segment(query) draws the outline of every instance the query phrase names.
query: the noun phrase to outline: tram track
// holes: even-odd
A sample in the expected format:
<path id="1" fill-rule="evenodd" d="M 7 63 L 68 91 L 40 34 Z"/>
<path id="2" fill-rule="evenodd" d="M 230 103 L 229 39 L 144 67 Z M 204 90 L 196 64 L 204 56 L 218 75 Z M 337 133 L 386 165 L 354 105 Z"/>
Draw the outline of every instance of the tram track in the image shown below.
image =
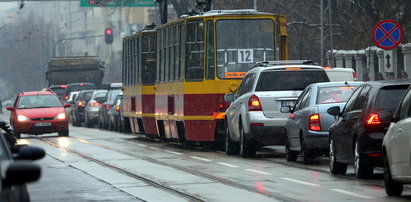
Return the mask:
<path id="1" fill-rule="evenodd" d="M 235 182 L 229 179 L 216 176 L 186 167 L 166 162 L 148 157 L 141 157 L 131 152 L 121 150 L 111 147 L 95 143 L 90 142 L 80 138 L 72 136 L 68 138 L 74 139 L 81 142 L 126 155 L 148 161 L 148 162 L 164 166 L 171 167 L 175 169 L 201 177 L 208 179 L 212 181 L 254 193 L 257 193 L 276 200 L 281 201 L 287 202 L 296 201 L 296 199 L 290 198 L 285 196 L 280 193 L 276 193 L 265 191 L 261 191 L 257 190 L 253 187 L 248 186 L 240 183 Z M 134 178 L 142 181 L 154 187 L 164 190 L 168 192 L 186 199 L 190 201 L 204 201 L 203 199 L 175 189 L 169 186 L 158 183 L 152 180 L 140 175 L 127 171 L 123 169 L 106 163 L 102 161 L 77 151 L 61 146 L 56 143 L 40 138 L 42 139 L 38 139 L 43 142 L 52 146 L 77 155 L 80 157 L 99 164 L 103 166 L 114 170 L 127 175 Z"/>

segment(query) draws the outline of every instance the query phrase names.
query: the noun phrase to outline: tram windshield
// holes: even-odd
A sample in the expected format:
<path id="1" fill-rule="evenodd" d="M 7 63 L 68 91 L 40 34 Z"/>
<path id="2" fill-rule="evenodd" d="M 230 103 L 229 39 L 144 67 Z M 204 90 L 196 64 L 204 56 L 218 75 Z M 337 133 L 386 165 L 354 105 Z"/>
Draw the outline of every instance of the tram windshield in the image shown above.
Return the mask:
<path id="1" fill-rule="evenodd" d="M 270 19 L 231 19 L 227 20 L 219 20 L 216 22 L 217 58 L 217 74 L 219 78 L 223 79 L 242 78 L 249 69 L 257 62 L 275 60 L 274 43 L 274 22 Z"/>

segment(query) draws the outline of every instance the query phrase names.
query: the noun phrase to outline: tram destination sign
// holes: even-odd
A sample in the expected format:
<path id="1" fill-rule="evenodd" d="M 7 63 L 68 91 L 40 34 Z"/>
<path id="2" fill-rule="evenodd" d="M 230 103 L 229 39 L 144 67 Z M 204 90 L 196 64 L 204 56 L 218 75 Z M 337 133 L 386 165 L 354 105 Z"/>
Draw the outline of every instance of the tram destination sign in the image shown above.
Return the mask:
<path id="1" fill-rule="evenodd" d="M 80 6 L 83 7 L 154 7 L 155 5 L 154 1 L 152 0 L 80 0 Z"/>
<path id="2" fill-rule="evenodd" d="M 387 19 L 381 21 L 377 23 L 373 30 L 372 34 L 373 40 L 376 46 L 385 50 L 390 50 L 395 48 L 402 42 L 403 36 L 403 30 L 399 23 L 393 20 L 389 20 Z"/>

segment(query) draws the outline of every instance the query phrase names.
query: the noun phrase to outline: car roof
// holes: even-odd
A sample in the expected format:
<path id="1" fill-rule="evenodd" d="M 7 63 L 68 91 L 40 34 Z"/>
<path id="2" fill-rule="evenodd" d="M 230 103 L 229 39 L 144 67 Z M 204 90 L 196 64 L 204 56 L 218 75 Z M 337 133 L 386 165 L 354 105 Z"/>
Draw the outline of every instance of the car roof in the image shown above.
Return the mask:
<path id="1" fill-rule="evenodd" d="M 48 91 L 28 91 L 26 92 L 22 92 L 18 95 L 22 96 L 26 96 L 41 95 L 56 95 L 56 93 Z"/>
<path id="2" fill-rule="evenodd" d="M 377 86 L 381 88 L 382 87 L 388 86 L 403 85 L 409 85 L 411 84 L 411 80 L 407 79 L 398 79 L 394 80 L 386 80 L 370 81 L 363 83 L 365 84 L 369 84 L 373 86 Z"/>
<path id="3" fill-rule="evenodd" d="M 346 85 L 351 86 L 349 85 L 354 85 L 358 86 L 364 83 L 364 82 L 353 81 L 349 81 L 345 82 L 340 81 L 338 82 L 326 82 L 314 83 L 310 85 L 321 87 L 326 87 Z"/>
<path id="4" fill-rule="evenodd" d="M 262 71 L 279 70 L 279 71 L 283 70 L 287 71 L 292 70 L 319 70 L 324 71 L 324 70 L 321 66 L 313 65 L 274 65 L 276 66 L 259 67 L 255 67 L 248 72 L 258 72 Z"/>

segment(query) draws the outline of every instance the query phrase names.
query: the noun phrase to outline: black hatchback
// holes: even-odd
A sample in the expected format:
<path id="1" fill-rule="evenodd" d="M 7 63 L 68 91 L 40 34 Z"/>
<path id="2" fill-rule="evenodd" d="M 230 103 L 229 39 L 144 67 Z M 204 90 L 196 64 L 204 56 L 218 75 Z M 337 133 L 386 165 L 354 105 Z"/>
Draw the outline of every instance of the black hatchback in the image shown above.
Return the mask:
<path id="1" fill-rule="evenodd" d="M 347 102 L 342 113 L 339 106 L 332 107 L 326 112 L 337 117 L 336 122 L 330 126 L 329 133 L 329 165 L 331 173 L 336 174 L 345 174 L 347 169 L 347 164 L 354 164 L 354 171 L 357 178 L 365 178 L 372 175 L 374 167 L 381 167 L 383 162 L 382 159 L 382 141 L 386 131 L 390 123 L 391 117 L 397 106 L 411 83 L 411 80 L 388 80 L 384 81 L 374 81 L 365 83 L 356 90 Z"/>

